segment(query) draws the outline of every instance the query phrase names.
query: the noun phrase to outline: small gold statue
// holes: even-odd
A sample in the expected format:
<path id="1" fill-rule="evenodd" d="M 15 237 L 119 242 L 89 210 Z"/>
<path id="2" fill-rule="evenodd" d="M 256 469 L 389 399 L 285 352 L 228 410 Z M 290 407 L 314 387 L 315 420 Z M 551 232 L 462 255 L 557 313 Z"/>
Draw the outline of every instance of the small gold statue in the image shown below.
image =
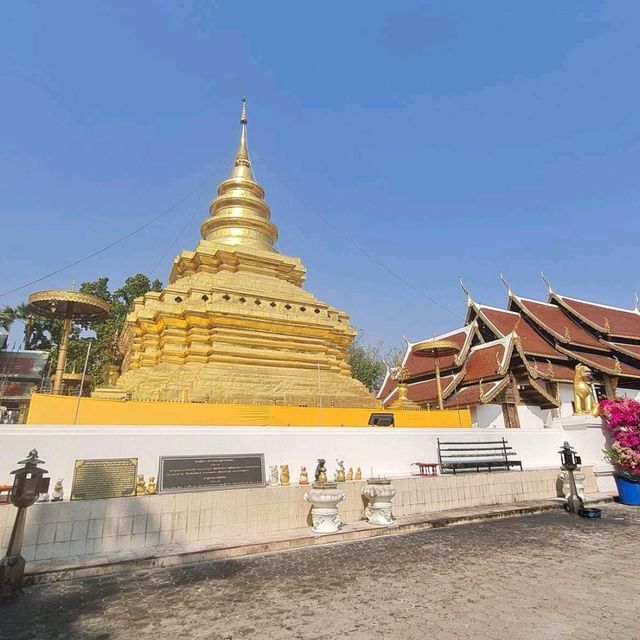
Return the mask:
<path id="1" fill-rule="evenodd" d="M 336 470 L 335 477 L 335 482 L 345 482 L 346 480 L 344 465 L 344 461 L 340 459 L 336 459 L 337 465 L 338 465 Z"/>
<path id="2" fill-rule="evenodd" d="M 598 416 L 598 407 L 593 394 L 591 385 L 593 380 L 590 369 L 586 365 L 578 364 L 575 368 L 575 372 L 573 388 L 574 394 L 574 415 L 589 415 Z"/>
<path id="3" fill-rule="evenodd" d="M 306 469 L 306 466 L 301 466 L 301 468 L 299 480 L 299 484 L 301 485 L 305 485 L 309 484 L 308 473 Z"/>
<path id="4" fill-rule="evenodd" d="M 137 484 L 136 486 L 135 495 L 145 495 L 146 491 L 144 476 L 145 475 L 139 474 L 137 477 Z"/>
<path id="5" fill-rule="evenodd" d="M 289 469 L 288 465 L 281 465 L 280 468 L 280 482 L 281 486 L 289 486 L 290 482 Z"/>
<path id="6" fill-rule="evenodd" d="M 152 495 L 157 494 L 157 488 L 155 478 L 154 476 L 150 476 L 147 484 L 146 493 L 148 495 Z"/>
<path id="7" fill-rule="evenodd" d="M 327 484 L 327 479 L 325 463 L 325 459 L 318 459 L 317 462 L 318 462 L 315 473 L 315 480 L 316 484 Z"/>
<path id="8" fill-rule="evenodd" d="M 360 467 L 357 467 L 354 480 L 362 480 L 362 472 Z"/>
<path id="9" fill-rule="evenodd" d="M 354 478 L 354 474 L 353 469 L 354 468 L 350 467 L 347 473 L 346 480 L 348 481 L 352 481 Z"/>

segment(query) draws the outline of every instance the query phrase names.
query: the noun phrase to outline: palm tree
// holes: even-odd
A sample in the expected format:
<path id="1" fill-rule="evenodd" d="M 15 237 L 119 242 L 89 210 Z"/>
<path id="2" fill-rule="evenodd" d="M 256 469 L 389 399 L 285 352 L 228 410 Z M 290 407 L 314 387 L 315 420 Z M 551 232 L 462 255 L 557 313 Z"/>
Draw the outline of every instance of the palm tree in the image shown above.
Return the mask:
<path id="1" fill-rule="evenodd" d="M 0 311 L 0 328 L 7 332 L 9 332 L 12 325 L 15 319 L 15 314 L 13 308 L 5 305 Z"/>
<path id="2" fill-rule="evenodd" d="M 25 303 L 21 303 L 15 307 L 5 306 L 0 310 L 0 327 L 8 332 L 15 321 L 18 320 L 24 322 L 24 348 L 28 351 L 31 347 L 31 342 L 33 327 L 33 316 Z"/>

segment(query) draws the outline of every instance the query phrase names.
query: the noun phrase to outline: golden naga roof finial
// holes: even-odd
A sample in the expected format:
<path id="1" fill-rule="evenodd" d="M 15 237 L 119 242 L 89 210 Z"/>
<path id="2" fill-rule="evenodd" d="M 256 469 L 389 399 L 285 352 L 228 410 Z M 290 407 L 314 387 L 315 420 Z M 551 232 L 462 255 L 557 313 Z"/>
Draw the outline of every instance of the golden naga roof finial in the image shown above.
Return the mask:
<path id="1" fill-rule="evenodd" d="M 499 275 L 502 282 L 507 290 L 507 297 L 510 298 L 512 294 L 512 291 L 510 286 L 508 282 L 504 276 L 502 272 Z"/>
<path id="2" fill-rule="evenodd" d="M 540 274 L 547 287 L 549 297 L 553 292 L 553 290 L 550 282 L 546 276 L 545 275 L 543 271 L 541 271 Z"/>
<path id="3" fill-rule="evenodd" d="M 470 293 L 469 291 L 464 284 L 462 277 L 460 275 L 459 280 L 459 284 L 467 298 L 467 306 L 471 306 L 472 302 L 472 298 Z"/>

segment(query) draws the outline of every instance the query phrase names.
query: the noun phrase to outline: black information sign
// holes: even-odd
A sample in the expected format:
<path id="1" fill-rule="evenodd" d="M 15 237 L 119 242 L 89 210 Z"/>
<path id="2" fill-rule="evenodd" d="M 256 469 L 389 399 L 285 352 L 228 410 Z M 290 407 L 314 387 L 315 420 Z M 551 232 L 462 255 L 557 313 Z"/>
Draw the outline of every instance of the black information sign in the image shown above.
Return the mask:
<path id="1" fill-rule="evenodd" d="M 135 496 L 138 458 L 124 458 L 122 459 L 99 459 L 79 460 L 75 461 L 73 482 L 71 492 L 71 500 L 80 500 Z"/>
<path id="2" fill-rule="evenodd" d="M 264 454 L 229 454 L 225 455 L 195 456 L 172 456 L 160 458 L 159 482 L 158 487 L 160 492 L 175 492 L 265 486 Z"/>

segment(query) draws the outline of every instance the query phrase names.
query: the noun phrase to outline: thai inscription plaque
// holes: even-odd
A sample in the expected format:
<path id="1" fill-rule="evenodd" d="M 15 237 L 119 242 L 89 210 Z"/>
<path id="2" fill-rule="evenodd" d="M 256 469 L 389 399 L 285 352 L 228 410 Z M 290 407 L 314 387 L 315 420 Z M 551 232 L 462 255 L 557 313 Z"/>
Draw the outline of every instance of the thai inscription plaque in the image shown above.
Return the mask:
<path id="1" fill-rule="evenodd" d="M 171 492 L 207 490 L 265 486 L 264 454 L 229 454 L 225 455 L 195 456 L 173 456 L 160 458 L 159 487 L 159 492 Z"/>
<path id="2" fill-rule="evenodd" d="M 70 500 L 81 500 L 123 497 L 135 495 L 138 462 L 138 458 L 125 458 L 121 459 L 99 459 L 75 460 L 74 474 Z"/>

